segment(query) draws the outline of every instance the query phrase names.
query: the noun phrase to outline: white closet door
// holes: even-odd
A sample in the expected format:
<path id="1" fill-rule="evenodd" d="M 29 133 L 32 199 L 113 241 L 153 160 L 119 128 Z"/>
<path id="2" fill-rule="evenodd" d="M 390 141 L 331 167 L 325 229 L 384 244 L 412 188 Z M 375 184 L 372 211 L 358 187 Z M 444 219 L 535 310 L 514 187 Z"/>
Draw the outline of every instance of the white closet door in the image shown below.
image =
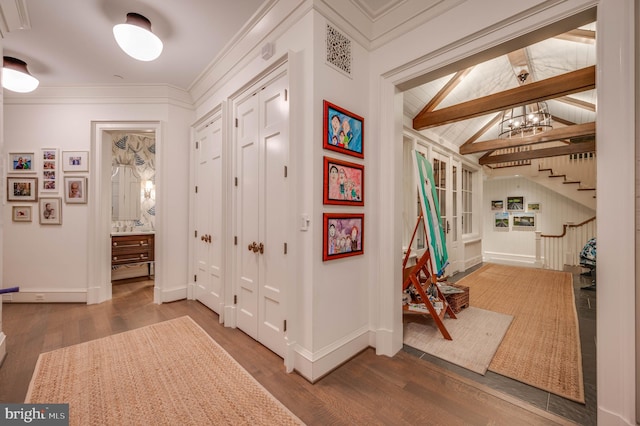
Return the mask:
<path id="1" fill-rule="evenodd" d="M 195 298 L 218 314 L 221 313 L 223 300 L 222 293 L 222 269 L 223 261 L 222 238 L 222 119 L 220 115 L 198 132 L 197 139 L 199 146 L 197 150 L 197 158 L 196 181 L 198 188 L 195 198 L 196 202 L 196 228 L 198 235 L 196 245 L 196 272 L 197 276 Z"/>
<path id="2" fill-rule="evenodd" d="M 260 92 L 260 131 L 262 156 L 261 161 L 261 179 L 259 229 L 260 241 L 264 246 L 264 252 L 260 257 L 259 307 L 258 311 L 259 341 L 283 358 L 285 350 L 284 327 L 284 308 L 283 291 L 286 283 L 287 257 L 285 250 L 287 227 L 291 226 L 284 218 L 288 215 L 289 203 L 289 187 L 285 169 L 288 163 L 289 142 L 288 133 L 288 104 L 286 97 L 288 82 L 287 76 L 282 76 Z"/>
<path id="3" fill-rule="evenodd" d="M 253 94 L 238 104 L 236 110 L 237 125 L 236 130 L 236 177 L 238 181 L 236 204 L 236 216 L 238 220 L 237 232 L 238 246 L 236 250 L 236 260 L 239 269 L 236 274 L 237 326 L 258 341 L 258 269 L 260 257 L 257 248 L 259 241 L 259 158 L 259 106 L 258 97 Z"/>
<path id="4" fill-rule="evenodd" d="M 284 334 L 284 309 L 283 302 L 287 265 L 285 250 L 287 222 L 283 219 L 289 208 L 289 191 L 286 173 L 288 158 L 288 105 L 286 94 L 288 81 L 286 75 L 282 75 L 238 103 L 235 111 L 238 122 L 236 133 L 236 173 L 238 180 L 236 207 L 238 246 L 236 251 L 238 268 L 236 285 L 237 293 L 237 326 L 280 356 L 284 356 L 285 345 Z"/>

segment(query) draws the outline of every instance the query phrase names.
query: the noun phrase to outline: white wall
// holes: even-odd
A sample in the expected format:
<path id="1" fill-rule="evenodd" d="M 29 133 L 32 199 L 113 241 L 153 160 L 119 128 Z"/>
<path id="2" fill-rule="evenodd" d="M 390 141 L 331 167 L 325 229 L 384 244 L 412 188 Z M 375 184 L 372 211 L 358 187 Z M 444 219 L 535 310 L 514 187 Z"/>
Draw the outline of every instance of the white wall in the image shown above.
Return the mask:
<path id="1" fill-rule="evenodd" d="M 166 135 L 163 151 L 157 153 L 159 161 L 165 162 L 158 184 L 158 198 L 166 201 L 157 210 L 162 225 L 158 234 L 157 249 L 165 259 L 171 259 L 170 266 L 159 262 L 157 266 L 165 271 L 165 283 L 168 288 L 181 287 L 186 289 L 187 271 L 186 257 L 187 231 L 187 211 L 179 207 L 188 205 L 186 195 L 188 158 L 182 150 L 188 143 L 188 124 L 192 121 L 193 112 L 179 105 L 171 106 L 169 99 L 161 99 L 151 103 L 142 103 L 136 97 L 136 88 L 127 88 L 130 98 L 123 96 L 117 100 L 113 97 L 114 89 L 107 90 L 108 94 L 91 91 L 81 100 L 77 91 L 57 91 L 52 99 L 44 89 L 29 96 L 5 98 L 4 107 L 4 136 L 6 141 L 3 158 L 11 151 L 35 151 L 37 156 L 42 148 L 58 148 L 60 153 L 64 150 L 91 151 L 91 121 L 160 121 L 165 123 Z M 38 219 L 38 203 L 32 203 L 34 220 L 29 223 L 6 222 L 3 242 L 4 252 L 3 282 L 5 286 L 20 285 L 20 292 L 10 298 L 19 301 L 35 301 L 35 293 L 45 294 L 45 302 L 87 302 L 88 270 L 88 238 L 90 226 L 89 207 L 95 194 L 88 193 L 88 204 L 65 204 L 63 192 L 45 194 L 62 198 L 62 225 L 40 225 Z M 13 203 L 3 202 L 3 217 L 10 217 Z M 94 176 L 91 170 L 87 173 L 72 173 L 88 176 L 90 189 Z M 172 241 L 169 246 L 163 242 L 168 238 Z M 169 203 L 166 199 L 177 200 Z"/>
<path id="2" fill-rule="evenodd" d="M 534 266 L 536 254 L 535 249 L 535 231 L 540 231 L 544 234 L 562 234 L 563 224 L 568 222 L 579 223 L 596 215 L 594 211 L 561 195 L 523 177 L 488 179 L 484 181 L 483 201 L 480 207 L 483 219 L 483 261 L 488 262 L 505 263 L 524 266 Z M 530 230 L 513 229 L 513 217 L 510 217 L 510 228 L 494 229 L 495 211 L 491 211 L 491 200 L 504 200 L 506 209 L 506 200 L 507 196 L 524 196 L 526 212 L 526 202 L 541 202 L 541 211 L 535 214 L 536 227 Z"/>
<path id="3" fill-rule="evenodd" d="M 310 380 L 315 380 L 369 345 L 368 272 L 368 253 L 370 249 L 366 232 L 375 232 L 369 226 L 370 215 L 366 208 L 324 206 L 322 202 L 323 154 L 367 165 L 367 161 L 322 150 L 323 118 L 323 98 L 367 118 L 368 98 L 368 52 L 358 44 L 352 42 L 353 78 L 347 77 L 324 63 L 326 19 L 306 4 L 289 1 L 288 6 L 294 10 L 284 23 L 273 29 L 261 29 L 269 35 L 250 51 L 243 54 L 232 50 L 228 55 L 237 61 L 219 63 L 210 71 L 212 75 L 226 75 L 227 79 L 214 83 L 210 92 L 198 99 L 197 116 L 200 121 L 222 102 L 230 98 L 286 54 L 289 58 L 291 105 L 291 163 L 288 174 L 294 183 L 294 189 L 290 233 L 294 238 L 291 254 L 291 262 L 296 268 L 287 296 L 289 301 L 288 340 L 295 343 L 295 369 Z M 322 262 L 323 212 L 365 212 L 365 238 L 364 255 Z M 267 42 L 272 43 L 275 51 L 270 59 L 264 60 L 259 55 L 261 46 Z M 301 232 L 299 224 L 302 214 L 308 215 L 310 220 L 309 230 Z M 371 187 L 375 188 L 375 176 L 367 177 L 365 203 Z M 367 144 L 365 131 L 365 156 L 375 152 L 375 145 Z M 231 274 L 227 274 L 227 294 L 232 294 Z M 226 324 L 234 323 L 225 317 Z"/>

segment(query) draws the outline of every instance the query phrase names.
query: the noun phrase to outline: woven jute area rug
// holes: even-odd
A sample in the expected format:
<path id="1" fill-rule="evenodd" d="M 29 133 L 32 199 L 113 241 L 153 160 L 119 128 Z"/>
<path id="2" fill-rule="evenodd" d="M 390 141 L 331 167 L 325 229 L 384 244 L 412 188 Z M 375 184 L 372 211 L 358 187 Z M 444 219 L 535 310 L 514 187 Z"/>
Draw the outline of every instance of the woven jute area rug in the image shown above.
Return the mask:
<path id="1" fill-rule="evenodd" d="M 69 403 L 71 425 L 301 425 L 301 421 L 265 389 L 198 325 L 188 315 L 179 318 L 49 352 L 40 354 L 26 397 L 26 403 Z"/>
<path id="2" fill-rule="evenodd" d="M 577 402 L 584 403 L 584 389 L 579 329 L 575 304 L 572 277 L 570 273 L 540 269 L 488 264 L 458 282 L 470 288 L 470 306 L 511 315 L 514 319 L 489 366 L 489 370 Z"/>
<path id="3" fill-rule="evenodd" d="M 430 315 L 421 321 L 413 319 L 413 315 L 407 316 L 408 320 L 404 325 L 404 343 L 424 352 L 480 374 L 485 374 L 495 354 L 513 319 L 511 315 L 501 314 L 470 306 L 457 314 L 457 319 L 451 319 L 445 316 L 444 323 L 453 340 L 445 340 Z"/>

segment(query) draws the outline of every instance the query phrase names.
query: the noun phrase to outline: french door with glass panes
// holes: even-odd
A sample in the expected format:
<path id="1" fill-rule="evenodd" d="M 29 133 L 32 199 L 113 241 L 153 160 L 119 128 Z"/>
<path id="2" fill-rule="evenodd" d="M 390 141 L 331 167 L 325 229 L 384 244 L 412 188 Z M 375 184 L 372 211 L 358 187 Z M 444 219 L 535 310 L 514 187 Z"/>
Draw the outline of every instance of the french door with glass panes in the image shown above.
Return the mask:
<path id="1" fill-rule="evenodd" d="M 461 198 L 461 169 L 460 162 L 454 160 L 449 156 L 432 151 L 431 160 L 433 168 L 435 185 L 440 207 L 440 218 L 445 233 L 447 250 L 449 261 L 449 265 L 445 270 L 445 275 L 451 275 L 456 272 L 461 271 L 460 241 L 461 219 L 460 210 Z"/>

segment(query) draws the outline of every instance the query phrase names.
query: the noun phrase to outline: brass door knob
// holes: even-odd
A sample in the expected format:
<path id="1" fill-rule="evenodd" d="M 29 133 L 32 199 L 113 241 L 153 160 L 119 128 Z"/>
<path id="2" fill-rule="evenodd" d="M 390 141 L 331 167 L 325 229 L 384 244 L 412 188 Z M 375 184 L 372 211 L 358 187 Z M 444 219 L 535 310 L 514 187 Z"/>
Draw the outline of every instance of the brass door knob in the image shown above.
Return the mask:
<path id="1" fill-rule="evenodd" d="M 256 253 L 258 252 L 259 248 L 256 242 L 254 241 L 253 243 L 248 246 L 248 250 L 253 252 Z"/>
<path id="2" fill-rule="evenodd" d="M 260 243 L 258 247 L 258 249 L 261 255 L 262 254 L 264 253 L 264 247 L 263 243 Z"/>

